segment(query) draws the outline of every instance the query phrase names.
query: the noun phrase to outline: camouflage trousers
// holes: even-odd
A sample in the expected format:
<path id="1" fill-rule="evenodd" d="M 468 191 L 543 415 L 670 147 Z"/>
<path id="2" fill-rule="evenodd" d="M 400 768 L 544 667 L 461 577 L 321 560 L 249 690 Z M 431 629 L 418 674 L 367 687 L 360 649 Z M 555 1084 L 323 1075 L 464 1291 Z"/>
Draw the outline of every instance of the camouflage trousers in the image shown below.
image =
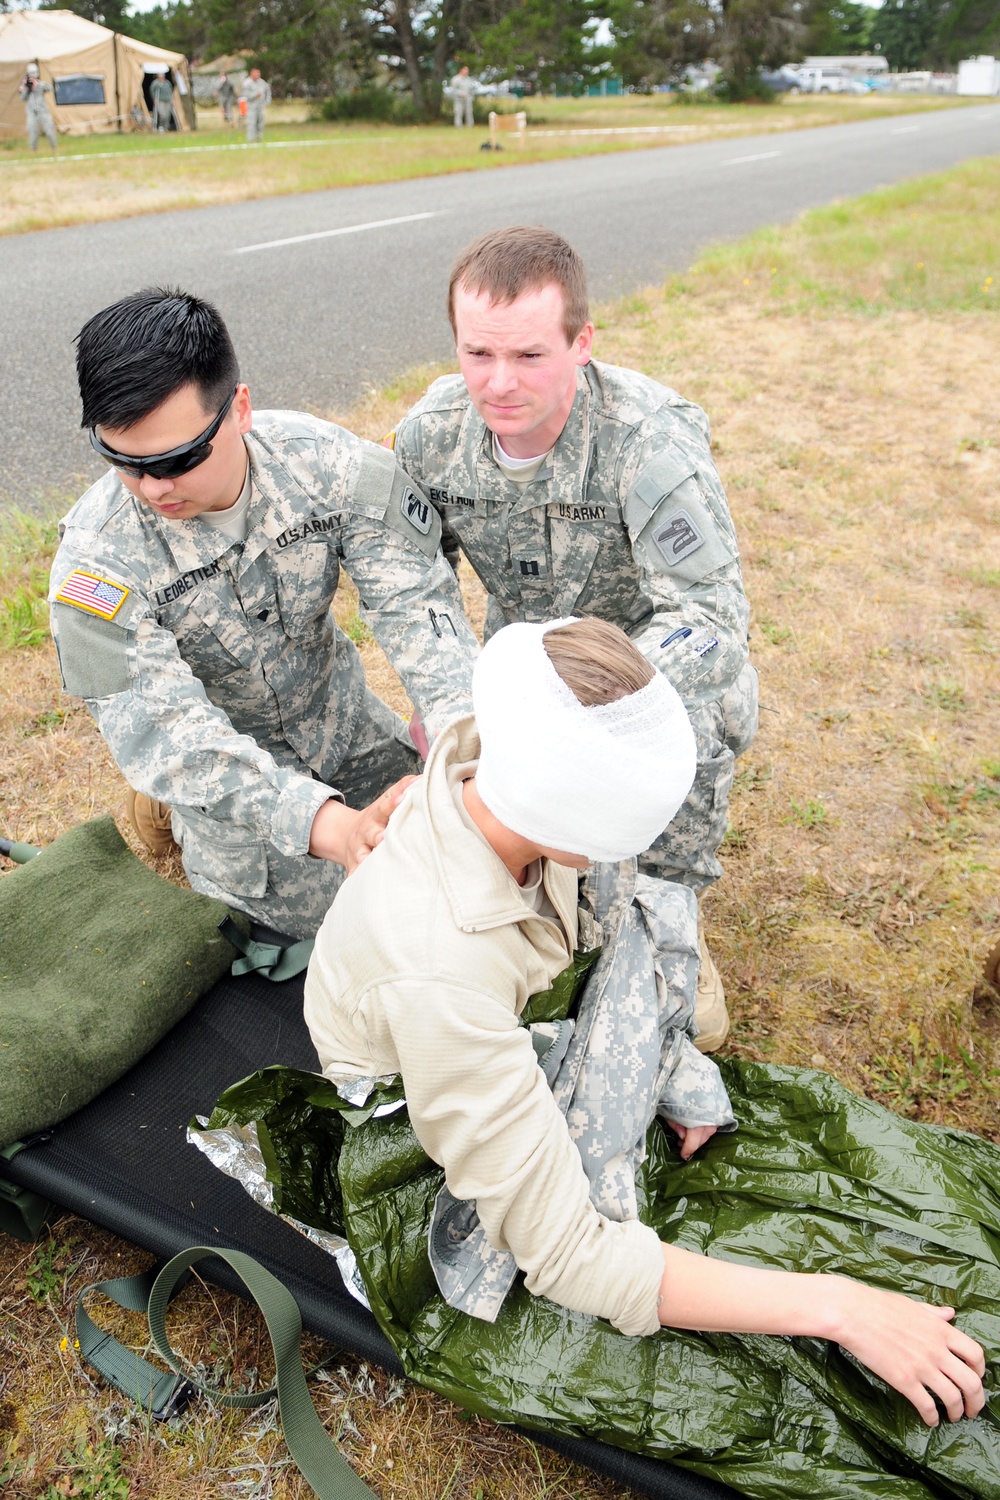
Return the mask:
<path id="1" fill-rule="evenodd" d="M 291 938 L 313 938 L 346 875 L 342 865 L 309 855 L 285 856 L 258 838 L 252 830 L 211 817 L 198 808 L 175 806 L 172 811 L 172 831 L 181 848 L 184 867 L 192 887 L 248 914 L 255 921 Z M 350 752 L 329 779 L 351 808 L 365 807 L 402 776 L 420 771 L 420 760 L 412 745 L 405 722 L 370 691 L 366 691 L 350 746 Z M 307 777 L 313 772 L 292 757 L 281 763 L 295 765 Z"/>
<path id="2" fill-rule="evenodd" d="M 737 1126 L 718 1067 L 692 1044 L 695 991 L 699 958 L 696 896 L 687 887 L 638 876 L 634 860 L 619 864 L 592 865 L 583 884 L 582 903 L 601 927 L 602 951 L 581 995 L 575 1018 L 531 1026 L 536 1053 L 577 1148 L 590 1184 L 590 1199 L 601 1216 L 619 1221 L 638 1217 L 636 1173 L 644 1158 L 646 1134 L 655 1113 L 684 1126 L 711 1125 L 728 1132 Z M 428 1251 L 439 1289 L 449 1304 L 485 1321 L 494 1321 L 518 1271 L 512 1254 L 490 1247 L 472 1202 L 460 1202 L 444 1187 L 438 1193 L 428 1235 Z"/>
<path id="3" fill-rule="evenodd" d="M 29 109 L 27 113 L 27 123 L 28 139 L 30 148 L 33 152 L 37 147 L 40 132 L 44 133 L 54 151 L 57 145 L 56 133 L 53 118 L 46 107 L 43 112 Z"/>
<path id="4" fill-rule="evenodd" d="M 722 870 L 717 854 L 726 833 L 729 796 L 733 780 L 736 758 L 752 744 L 758 726 L 758 688 L 756 671 L 748 662 L 734 682 L 718 699 L 687 706 L 695 734 L 697 749 L 697 772 L 691 791 L 669 827 L 639 859 L 639 869 L 644 873 L 700 891 L 720 877 Z"/>
<path id="5" fill-rule="evenodd" d="M 265 113 L 265 108 L 262 102 L 256 101 L 248 101 L 245 122 L 247 143 L 255 143 L 262 140 L 264 131 Z"/>

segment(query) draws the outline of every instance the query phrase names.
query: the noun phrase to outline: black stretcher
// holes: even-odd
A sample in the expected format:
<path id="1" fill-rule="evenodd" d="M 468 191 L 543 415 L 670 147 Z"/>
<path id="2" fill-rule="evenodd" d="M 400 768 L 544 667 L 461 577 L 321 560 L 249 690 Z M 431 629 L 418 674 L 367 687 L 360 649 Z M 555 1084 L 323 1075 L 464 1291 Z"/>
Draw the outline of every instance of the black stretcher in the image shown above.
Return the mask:
<path id="1" fill-rule="evenodd" d="M 222 1089 L 259 1068 L 277 1063 L 318 1071 L 318 1061 L 302 1017 L 303 978 L 276 985 L 251 975 L 221 980 L 144 1060 L 87 1106 L 8 1161 L 0 1159 L 0 1173 L 16 1185 L 113 1232 L 164 1259 L 194 1244 L 242 1250 L 259 1261 L 285 1284 L 297 1300 L 305 1329 L 394 1374 L 401 1374 L 400 1362 L 372 1316 L 346 1293 L 334 1259 L 250 1199 L 241 1186 L 217 1170 L 185 1139 L 186 1125 L 194 1114 L 208 1115 Z M 592 1441 L 532 1431 L 532 1439 L 654 1500 L 736 1500 L 736 1491 L 665 1463 Z M 230 1292 L 246 1291 L 221 1260 L 203 1261 L 204 1273 Z"/>

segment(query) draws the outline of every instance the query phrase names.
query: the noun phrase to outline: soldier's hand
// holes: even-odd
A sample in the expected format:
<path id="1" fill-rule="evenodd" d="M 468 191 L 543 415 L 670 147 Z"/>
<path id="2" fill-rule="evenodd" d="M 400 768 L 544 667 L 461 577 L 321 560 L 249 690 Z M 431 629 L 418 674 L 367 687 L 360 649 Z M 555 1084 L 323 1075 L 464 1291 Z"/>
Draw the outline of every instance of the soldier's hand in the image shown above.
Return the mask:
<path id="1" fill-rule="evenodd" d="M 420 757 L 425 761 L 429 754 L 429 740 L 422 721 L 418 713 L 414 712 L 409 721 L 408 728 L 410 737 Z"/>
<path id="2" fill-rule="evenodd" d="M 399 805 L 407 789 L 418 778 L 409 774 L 391 786 L 367 807 L 359 810 L 351 809 L 332 799 L 322 805 L 315 816 L 311 830 L 309 853 L 342 864 L 350 875 L 382 840 L 390 817 Z"/>
<path id="3" fill-rule="evenodd" d="M 678 1136 L 681 1144 L 680 1154 L 683 1160 L 689 1160 L 693 1154 L 715 1134 L 717 1127 L 712 1125 L 696 1127 L 687 1127 L 672 1121 L 666 1121 Z"/>

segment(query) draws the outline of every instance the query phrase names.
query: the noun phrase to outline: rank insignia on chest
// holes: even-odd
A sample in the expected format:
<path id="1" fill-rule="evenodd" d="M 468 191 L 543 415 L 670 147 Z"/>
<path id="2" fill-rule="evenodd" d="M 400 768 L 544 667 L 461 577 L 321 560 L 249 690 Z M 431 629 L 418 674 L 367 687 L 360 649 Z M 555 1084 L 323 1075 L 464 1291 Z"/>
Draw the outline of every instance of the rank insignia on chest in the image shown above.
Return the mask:
<path id="1" fill-rule="evenodd" d="M 547 576 L 548 569 L 544 558 L 531 558 L 520 556 L 513 559 L 515 572 L 517 576 L 523 579 L 543 578 Z"/>
<path id="2" fill-rule="evenodd" d="M 129 588 L 81 570 L 74 570 L 62 584 L 55 597 L 58 602 L 70 605 L 109 621 L 113 619 L 131 592 Z"/>
<path id="3" fill-rule="evenodd" d="M 430 532 L 431 520 L 431 508 L 429 502 L 408 488 L 403 495 L 401 504 L 402 514 L 422 535 L 426 535 Z"/>
<path id="4" fill-rule="evenodd" d="M 697 550 L 704 545 L 705 538 L 688 512 L 680 508 L 653 532 L 653 541 L 668 564 L 677 563 Z"/>

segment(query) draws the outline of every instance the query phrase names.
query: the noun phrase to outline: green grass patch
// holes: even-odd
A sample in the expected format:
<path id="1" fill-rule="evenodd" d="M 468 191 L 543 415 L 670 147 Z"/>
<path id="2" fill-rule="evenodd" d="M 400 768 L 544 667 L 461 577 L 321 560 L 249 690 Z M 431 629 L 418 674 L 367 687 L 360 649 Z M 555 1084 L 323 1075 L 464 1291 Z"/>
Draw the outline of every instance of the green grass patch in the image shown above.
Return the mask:
<path id="1" fill-rule="evenodd" d="M 49 637 L 47 596 L 49 568 L 58 543 L 58 527 L 55 519 L 44 519 L 16 511 L 0 521 L 0 648 L 14 649 L 39 645 Z"/>
<path id="2" fill-rule="evenodd" d="M 372 643 L 375 639 L 374 635 L 370 628 L 356 611 L 348 619 L 343 627 L 347 635 L 355 645 L 359 646 Z"/>
<path id="3" fill-rule="evenodd" d="M 945 173 L 930 175 L 806 213 L 790 226 L 763 228 L 734 244 L 709 249 L 690 272 L 667 287 L 669 296 L 726 293 L 793 314 L 829 311 L 874 314 L 905 309 L 932 313 L 995 311 L 1000 304 L 1000 156 L 973 160 Z"/>

